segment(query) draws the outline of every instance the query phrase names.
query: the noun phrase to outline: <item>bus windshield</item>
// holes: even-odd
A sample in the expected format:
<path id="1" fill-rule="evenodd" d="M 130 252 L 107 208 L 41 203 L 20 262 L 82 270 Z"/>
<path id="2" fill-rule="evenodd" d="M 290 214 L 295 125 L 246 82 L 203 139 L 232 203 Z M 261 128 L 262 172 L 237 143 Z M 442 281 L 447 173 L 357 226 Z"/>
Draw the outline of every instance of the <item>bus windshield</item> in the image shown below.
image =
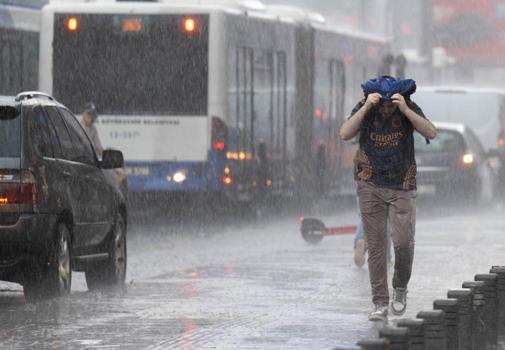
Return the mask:
<path id="1" fill-rule="evenodd" d="M 159 115 L 203 115 L 207 114 L 208 74 L 208 15 L 189 16 L 171 15 L 122 15 L 80 14 L 56 14 L 54 25 L 53 56 L 53 95 L 75 112 L 80 112 L 86 102 L 91 101 L 95 103 L 100 114 L 136 115 L 140 114 Z"/>

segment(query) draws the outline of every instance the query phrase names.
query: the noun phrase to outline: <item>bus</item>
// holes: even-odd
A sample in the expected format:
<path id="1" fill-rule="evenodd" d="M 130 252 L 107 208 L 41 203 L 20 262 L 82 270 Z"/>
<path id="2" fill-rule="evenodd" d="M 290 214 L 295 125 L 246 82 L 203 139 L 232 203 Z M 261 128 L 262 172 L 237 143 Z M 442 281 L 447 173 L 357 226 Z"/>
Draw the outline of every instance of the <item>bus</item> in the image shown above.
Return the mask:
<path id="1" fill-rule="evenodd" d="M 38 63 L 40 20 L 40 9 L 43 4 L 29 3 L 21 5 L 9 2 L 0 5 L 0 41 L 2 44 L 2 51 L 0 57 L 0 94 L 7 95 L 16 95 L 21 91 L 36 90 L 38 86 Z"/>
<path id="2" fill-rule="evenodd" d="M 94 101 L 100 115 L 97 121 L 97 128 L 104 147 L 120 149 L 125 156 L 125 168 L 130 193 L 213 194 L 234 201 L 252 201 L 259 194 L 271 196 L 312 196 L 316 193 L 338 193 L 349 189 L 352 167 L 353 147 L 344 146 L 338 139 L 338 129 L 344 117 L 362 96 L 360 83 L 375 75 L 390 44 L 383 38 L 335 29 L 325 23 L 322 16 L 286 6 L 267 6 L 255 1 L 185 1 L 173 0 L 153 2 L 103 1 L 62 3 L 53 2 L 43 8 L 39 72 L 40 90 L 50 94 L 76 112 L 81 111 L 86 102 Z"/>

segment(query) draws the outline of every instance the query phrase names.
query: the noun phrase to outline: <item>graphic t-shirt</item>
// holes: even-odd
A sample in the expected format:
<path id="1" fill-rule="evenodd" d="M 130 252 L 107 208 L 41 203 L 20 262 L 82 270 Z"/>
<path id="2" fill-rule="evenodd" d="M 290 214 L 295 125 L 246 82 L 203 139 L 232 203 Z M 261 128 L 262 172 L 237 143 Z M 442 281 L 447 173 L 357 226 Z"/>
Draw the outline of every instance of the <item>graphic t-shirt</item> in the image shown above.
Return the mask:
<path id="1" fill-rule="evenodd" d="M 355 180 L 367 181 L 381 187 L 404 190 L 416 190 L 416 168 L 413 133 L 415 130 L 412 124 L 404 114 L 398 109 L 389 117 L 383 118 L 379 112 L 379 108 L 375 105 L 366 115 L 360 128 L 359 137 L 360 147 L 355 158 Z M 419 115 L 425 117 L 421 109 L 413 101 L 407 101 L 409 108 Z M 351 118 L 364 104 L 365 100 L 361 100 L 351 112 Z"/>

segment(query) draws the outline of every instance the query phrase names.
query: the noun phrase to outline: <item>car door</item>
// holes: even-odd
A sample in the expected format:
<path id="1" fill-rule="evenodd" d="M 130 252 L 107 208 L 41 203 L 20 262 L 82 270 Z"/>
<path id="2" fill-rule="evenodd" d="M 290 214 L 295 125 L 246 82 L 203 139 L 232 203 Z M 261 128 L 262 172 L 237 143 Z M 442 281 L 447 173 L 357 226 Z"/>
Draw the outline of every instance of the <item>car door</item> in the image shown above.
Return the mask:
<path id="1" fill-rule="evenodd" d="M 24 106 L 23 112 L 27 123 L 28 136 L 25 140 L 31 161 L 32 170 L 38 185 L 37 192 L 37 196 L 38 208 L 41 213 L 52 214 L 58 214 L 64 209 L 64 194 L 67 189 L 64 177 L 64 172 L 67 171 L 60 166 L 58 159 L 61 159 L 62 153 L 60 143 L 52 125 L 41 107 L 42 106 Z"/>
<path id="2" fill-rule="evenodd" d="M 97 159 L 91 143 L 84 130 L 73 114 L 65 108 L 59 108 L 59 111 L 63 118 L 67 127 L 72 141 L 74 152 L 74 165 L 78 172 L 78 181 L 81 188 L 79 206 L 83 214 L 85 221 L 85 235 L 87 239 L 86 245 L 91 246 L 101 243 L 106 236 L 114 220 L 115 205 L 114 206 L 112 189 L 105 178 L 103 171 L 99 168 Z"/>
<path id="3" fill-rule="evenodd" d="M 60 212 L 67 211 L 72 214 L 73 220 L 72 235 L 73 233 L 72 245 L 75 253 L 82 244 L 84 236 L 85 219 L 84 214 L 80 209 L 80 204 L 79 200 L 81 195 L 81 190 L 79 186 L 78 170 L 73 166 L 72 157 L 74 152 L 70 136 L 61 116 L 58 112 L 56 106 L 46 106 L 44 110 L 50 122 L 52 131 L 57 138 L 61 148 L 55 155 L 58 167 L 58 173 L 57 177 L 60 181 L 60 185 L 59 202 Z"/>

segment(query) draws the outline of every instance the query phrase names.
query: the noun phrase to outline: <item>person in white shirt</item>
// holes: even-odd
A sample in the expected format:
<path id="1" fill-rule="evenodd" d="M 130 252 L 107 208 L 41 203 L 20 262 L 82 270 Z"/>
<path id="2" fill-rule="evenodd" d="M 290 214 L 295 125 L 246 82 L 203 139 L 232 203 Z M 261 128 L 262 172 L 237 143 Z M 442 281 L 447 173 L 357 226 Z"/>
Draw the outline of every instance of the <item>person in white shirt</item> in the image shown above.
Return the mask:
<path id="1" fill-rule="evenodd" d="M 96 127 L 94 124 L 98 116 L 95 105 L 91 102 L 87 103 L 82 114 L 80 121 L 94 148 L 98 156 L 102 156 L 103 149 Z"/>
<path id="2" fill-rule="evenodd" d="M 98 115 L 95 104 L 91 102 L 86 104 L 83 112 L 80 121 L 93 146 L 98 157 L 101 157 L 103 152 L 103 147 L 99 137 L 98 132 L 95 125 L 94 125 Z M 113 173 L 117 182 L 121 186 L 126 186 L 126 176 L 122 168 L 113 169 Z"/>

